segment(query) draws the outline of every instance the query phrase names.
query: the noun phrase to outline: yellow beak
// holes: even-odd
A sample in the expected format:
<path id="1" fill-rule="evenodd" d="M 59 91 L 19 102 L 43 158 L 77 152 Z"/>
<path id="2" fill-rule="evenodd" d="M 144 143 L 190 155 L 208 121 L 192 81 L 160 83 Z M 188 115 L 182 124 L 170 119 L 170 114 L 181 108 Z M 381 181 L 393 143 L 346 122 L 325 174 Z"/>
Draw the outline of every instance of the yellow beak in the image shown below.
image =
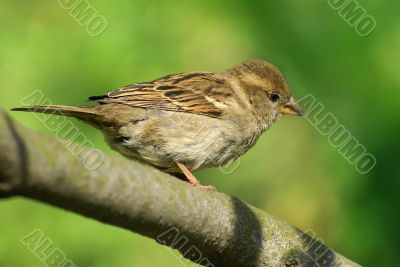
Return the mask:
<path id="1" fill-rule="evenodd" d="M 288 115 L 294 115 L 301 116 L 303 115 L 303 111 L 302 109 L 297 102 L 296 103 L 292 97 L 288 102 L 284 104 L 279 107 L 279 111 L 281 114 Z"/>

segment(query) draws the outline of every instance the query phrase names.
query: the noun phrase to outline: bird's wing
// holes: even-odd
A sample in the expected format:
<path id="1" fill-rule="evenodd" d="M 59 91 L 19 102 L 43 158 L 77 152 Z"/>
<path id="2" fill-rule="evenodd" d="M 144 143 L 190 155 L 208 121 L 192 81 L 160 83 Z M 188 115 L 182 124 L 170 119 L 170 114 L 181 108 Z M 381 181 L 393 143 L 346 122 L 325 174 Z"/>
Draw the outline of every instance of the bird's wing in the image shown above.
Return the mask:
<path id="1" fill-rule="evenodd" d="M 150 82 L 134 84 L 123 87 L 106 95 L 90 97 L 89 100 L 97 102 L 101 104 L 115 103 L 128 105 L 134 107 L 157 109 L 168 111 L 187 112 L 217 118 L 222 116 L 224 104 L 224 100 L 232 96 L 231 88 L 227 84 L 224 78 L 220 74 L 196 72 L 197 73 L 183 73 L 166 76 Z"/>

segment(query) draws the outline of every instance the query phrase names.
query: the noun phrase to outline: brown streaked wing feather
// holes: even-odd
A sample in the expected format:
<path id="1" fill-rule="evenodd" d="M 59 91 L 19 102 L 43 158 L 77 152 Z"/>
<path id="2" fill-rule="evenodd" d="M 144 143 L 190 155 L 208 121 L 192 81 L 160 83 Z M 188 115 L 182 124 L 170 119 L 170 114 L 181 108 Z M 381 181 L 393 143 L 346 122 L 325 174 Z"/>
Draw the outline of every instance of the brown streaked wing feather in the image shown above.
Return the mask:
<path id="1" fill-rule="evenodd" d="M 186 112 L 218 118 L 222 115 L 223 110 L 215 106 L 214 101 L 222 102 L 223 98 L 227 96 L 220 93 L 226 91 L 221 89 L 225 84 L 224 79 L 213 73 L 184 73 L 180 74 L 171 75 L 160 78 L 151 82 L 135 84 L 126 86 L 102 96 L 88 98 L 101 104 L 112 103 L 126 104 L 133 107 L 152 108 L 168 111 Z"/>

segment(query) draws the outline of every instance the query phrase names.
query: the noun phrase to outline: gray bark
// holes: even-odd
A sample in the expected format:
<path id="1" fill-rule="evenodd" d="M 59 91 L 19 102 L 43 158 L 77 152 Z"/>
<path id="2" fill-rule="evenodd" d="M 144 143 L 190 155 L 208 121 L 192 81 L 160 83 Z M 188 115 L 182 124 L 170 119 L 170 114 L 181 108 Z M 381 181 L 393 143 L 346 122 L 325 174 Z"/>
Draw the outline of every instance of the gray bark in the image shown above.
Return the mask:
<path id="1" fill-rule="evenodd" d="M 178 249 L 184 257 L 205 266 L 359 266 L 334 251 L 325 245 L 314 236 L 306 234 L 284 222 L 234 197 L 222 193 L 205 191 L 197 188 L 144 164 L 118 157 L 105 156 L 99 167 L 93 170 L 89 170 L 85 161 L 90 150 L 86 149 L 79 153 L 71 152 L 72 144 L 19 126 L 5 113 L 0 111 L 0 197 L 19 196 L 34 199 L 75 212 L 102 222 L 124 228 L 151 238 L 162 244 Z M 78 144 L 75 149 L 82 148 Z"/>

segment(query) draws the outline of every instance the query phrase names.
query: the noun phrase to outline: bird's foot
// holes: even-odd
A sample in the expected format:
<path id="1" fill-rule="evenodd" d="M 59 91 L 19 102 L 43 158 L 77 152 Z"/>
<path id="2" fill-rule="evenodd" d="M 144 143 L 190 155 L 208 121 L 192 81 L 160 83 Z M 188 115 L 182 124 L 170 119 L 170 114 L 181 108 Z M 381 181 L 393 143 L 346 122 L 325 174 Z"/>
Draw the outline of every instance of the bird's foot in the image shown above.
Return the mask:
<path id="1" fill-rule="evenodd" d="M 194 184 L 190 182 L 188 182 L 192 185 L 199 188 L 209 191 L 216 191 L 216 188 L 214 186 L 210 185 L 203 185 L 199 183 Z"/>
<path id="2" fill-rule="evenodd" d="M 194 186 L 208 191 L 213 191 L 217 189 L 214 186 L 210 185 L 205 186 L 201 184 L 200 183 L 197 179 L 184 164 L 177 162 L 176 161 L 177 166 L 181 169 L 187 180 L 187 182 Z"/>

